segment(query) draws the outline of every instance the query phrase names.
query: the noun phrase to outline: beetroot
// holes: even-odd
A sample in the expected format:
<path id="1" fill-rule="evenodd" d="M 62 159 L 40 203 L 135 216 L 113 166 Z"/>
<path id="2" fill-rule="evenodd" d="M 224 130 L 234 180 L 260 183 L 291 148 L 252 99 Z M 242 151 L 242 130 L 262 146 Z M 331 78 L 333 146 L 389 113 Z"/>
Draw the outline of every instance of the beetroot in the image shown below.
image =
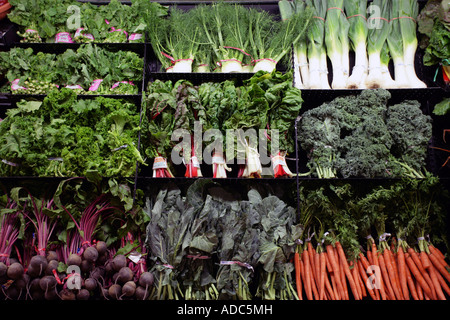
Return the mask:
<path id="1" fill-rule="evenodd" d="M 102 241 L 98 241 L 95 246 L 95 247 L 97 250 L 99 255 L 105 255 L 107 251 L 107 246 L 106 242 Z"/>
<path id="2" fill-rule="evenodd" d="M 61 300 L 76 300 L 76 294 L 71 290 L 67 289 L 63 289 L 60 293 Z"/>
<path id="3" fill-rule="evenodd" d="M 0 262 L 0 277 L 6 275 L 7 270 L 8 268 L 6 264 L 2 262 Z"/>
<path id="4" fill-rule="evenodd" d="M 97 281 L 93 278 L 86 278 L 84 282 L 84 288 L 88 290 L 89 291 L 94 291 L 96 289 L 97 285 Z"/>
<path id="5" fill-rule="evenodd" d="M 96 248 L 97 247 L 92 246 L 86 248 L 83 253 L 83 258 L 88 261 L 88 262 L 93 263 L 98 259 L 99 254 Z"/>
<path id="6" fill-rule="evenodd" d="M 48 261 L 46 257 L 40 255 L 36 255 L 32 257 L 30 261 L 30 268 L 32 268 L 32 270 L 35 270 L 38 276 L 42 275 L 47 267 L 48 263 Z"/>
<path id="7" fill-rule="evenodd" d="M 127 266 L 127 259 L 125 255 L 119 254 L 114 257 L 112 261 L 112 267 L 116 272 L 120 271 L 120 269 Z"/>
<path id="8" fill-rule="evenodd" d="M 8 266 L 7 273 L 8 278 L 15 280 L 21 278 L 24 273 L 24 267 L 18 262 L 14 262 Z"/>
<path id="9" fill-rule="evenodd" d="M 67 264 L 68 266 L 73 265 L 79 266 L 81 265 L 82 259 L 78 254 L 73 253 L 71 254 L 70 254 L 67 260 Z"/>
<path id="10" fill-rule="evenodd" d="M 118 274 L 117 279 L 116 281 L 122 284 L 127 283 L 125 282 L 131 281 L 134 277 L 134 272 L 128 267 L 122 267 L 117 274 Z"/>
<path id="11" fill-rule="evenodd" d="M 108 293 L 111 298 L 115 300 L 119 300 L 120 297 L 122 292 L 122 287 L 118 284 L 114 284 L 110 286 L 108 290 Z"/>
<path id="12" fill-rule="evenodd" d="M 139 285 L 139 287 L 138 285 L 135 291 L 135 294 L 136 300 L 144 300 L 148 299 L 150 292 L 148 289 Z"/>
<path id="13" fill-rule="evenodd" d="M 139 285 L 145 288 L 148 287 L 152 286 L 154 282 L 154 275 L 150 272 L 146 271 L 141 274 L 139 278 Z"/>
<path id="14" fill-rule="evenodd" d="M 49 262 L 52 260 L 58 260 L 58 255 L 56 251 L 49 251 L 48 250 L 47 255 L 46 257 Z"/>
<path id="15" fill-rule="evenodd" d="M 52 289 L 56 287 L 57 283 L 56 277 L 47 275 L 48 276 L 44 276 L 40 279 L 39 284 L 41 289 L 46 292 L 50 290 L 48 289 Z"/>
<path id="16" fill-rule="evenodd" d="M 122 295 L 128 297 L 130 297 L 134 295 L 136 290 L 136 283 L 133 281 L 127 281 L 122 287 Z"/>
<path id="17" fill-rule="evenodd" d="M 76 300 L 88 300 L 90 297 L 90 292 L 86 289 L 80 289 L 76 295 Z"/>
<path id="18" fill-rule="evenodd" d="M 53 270 L 57 270 L 59 262 L 56 260 L 50 260 L 48 263 L 47 268 L 45 270 L 45 274 L 47 275 L 51 275 L 53 274 Z"/>

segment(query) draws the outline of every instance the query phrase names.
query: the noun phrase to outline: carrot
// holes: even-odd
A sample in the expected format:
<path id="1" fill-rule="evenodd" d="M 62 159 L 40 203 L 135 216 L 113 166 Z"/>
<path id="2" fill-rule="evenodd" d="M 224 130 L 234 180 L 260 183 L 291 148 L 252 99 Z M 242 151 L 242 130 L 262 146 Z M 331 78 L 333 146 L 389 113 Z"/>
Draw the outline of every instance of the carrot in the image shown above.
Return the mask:
<path id="1" fill-rule="evenodd" d="M 388 300 L 387 292 L 386 292 L 383 278 L 381 268 L 378 257 L 378 250 L 375 241 L 372 241 L 372 245 L 370 250 L 373 261 L 371 264 L 372 265 L 378 268 L 379 268 L 381 274 L 379 275 L 374 275 L 378 277 L 379 287 L 381 298 L 383 300 Z M 366 269 L 367 271 L 367 266 Z"/>
<path id="2" fill-rule="evenodd" d="M 326 261 L 325 254 L 322 250 L 319 254 L 320 273 L 319 288 L 319 294 L 320 300 L 323 300 L 325 297 L 325 288 L 326 268 Z"/>
<path id="3" fill-rule="evenodd" d="M 409 291 L 411 295 L 414 300 L 419 300 L 418 292 L 417 292 L 416 288 L 415 283 L 411 275 L 411 273 L 409 269 L 406 265 L 406 258 L 405 253 L 403 256 L 405 260 L 404 259 L 405 266 L 405 270 Z"/>
<path id="4" fill-rule="evenodd" d="M 428 257 L 433 265 L 445 279 L 449 282 L 450 282 L 450 274 L 443 264 L 441 263 L 439 259 L 434 253 L 430 253 Z"/>
<path id="5" fill-rule="evenodd" d="M 367 292 L 366 292 L 364 284 L 362 282 L 359 272 L 359 268 L 356 260 L 355 260 L 351 262 L 351 266 L 353 267 L 351 271 L 352 271 L 352 275 L 355 281 L 356 286 L 358 290 L 359 296 L 362 299 L 367 296 Z"/>
<path id="6" fill-rule="evenodd" d="M 295 276 L 296 282 L 296 286 L 298 298 L 301 300 L 303 300 L 302 293 L 302 286 L 300 270 L 300 258 L 299 253 L 297 250 L 294 255 Z"/>
<path id="7" fill-rule="evenodd" d="M 311 277 L 311 270 L 309 260 L 309 254 L 306 248 L 302 253 L 302 258 L 304 267 L 303 269 L 305 276 L 304 283 L 305 281 L 305 289 L 308 300 L 313 300 L 312 290 Z"/>
<path id="8" fill-rule="evenodd" d="M 348 280 L 349 285 L 353 295 L 355 299 L 360 300 L 361 298 L 358 291 L 356 282 L 352 275 L 350 271 L 349 264 L 345 255 L 344 251 L 340 242 L 336 240 L 336 245 L 337 251 L 342 263 L 343 269 Z"/>
<path id="9" fill-rule="evenodd" d="M 375 290 L 370 286 L 368 277 L 362 262 L 360 258 L 357 263 L 357 267 L 359 270 L 360 275 L 367 288 L 367 291 L 374 301 L 375 300 L 379 300 L 379 296 L 378 291 Z"/>
<path id="10" fill-rule="evenodd" d="M 450 296 L 450 288 L 446 281 L 445 280 L 439 272 L 436 272 L 436 275 L 442 288 L 448 296 L 449 294 Z"/>
<path id="11" fill-rule="evenodd" d="M 436 273 L 437 272 L 434 266 L 430 265 L 430 266 L 428 269 L 428 271 L 433 282 L 434 287 L 436 292 L 437 299 L 442 300 L 446 300 L 446 298 L 444 294 Z"/>
<path id="12" fill-rule="evenodd" d="M 434 245 L 430 244 L 428 246 L 430 252 L 433 254 L 440 260 L 442 265 L 444 265 L 444 267 L 450 267 L 446 261 L 445 262 L 445 257 L 443 253 L 437 248 Z"/>
<path id="13" fill-rule="evenodd" d="M 404 251 L 403 247 L 399 246 L 397 252 L 398 261 L 399 277 L 401 287 L 403 294 L 404 299 L 409 300 L 409 293 L 407 281 L 406 262 L 405 263 Z"/>
<path id="14" fill-rule="evenodd" d="M 374 265 L 375 264 L 373 260 L 372 252 L 373 251 L 369 250 L 367 252 L 367 258 L 366 258 L 371 265 Z"/>
<path id="15" fill-rule="evenodd" d="M 436 295 L 433 283 L 429 275 L 426 271 L 422 264 L 421 259 L 420 261 L 419 255 L 412 247 L 408 248 L 408 254 L 409 252 L 411 258 L 414 262 L 416 266 L 419 270 L 423 277 L 427 283 L 430 289 L 431 290 L 429 295 L 427 296 L 431 299 L 437 300 L 436 299 Z"/>
<path id="16" fill-rule="evenodd" d="M 389 248 L 386 248 L 383 252 L 383 257 L 385 260 L 386 267 L 391 283 L 392 288 L 394 292 L 395 296 L 397 300 L 403 300 L 403 296 L 400 290 L 398 278 L 397 274 L 394 267 L 394 263 L 391 258 L 391 252 Z"/>
<path id="17" fill-rule="evenodd" d="M 320 255 L 318 251 L 316 249 L 314 253 L 314 257 L 315 277 L 316 285 L 318 293 L 318 300 L 322 300 L 321 296 L 322 297 L 320 289 L 320 279 L 321 275 L 320 264 Z"/>
<path id="18" fill-rule="evenodd" d="M 418 299 L 420 300 L 424 300 L 424 297 L 423 290 L 418 281 L 415 281 L 416 289 L 418 295 Z"/>
<path id="19" fill-rule="evenodd" d="M 307 251 L 309 254 L 309 260 L 311 267 L 311 271 L 316 282 L 316 276 L 315 257 L 315 251 L 314 247 L 313 247 L 310 239 L 307 239 L 307 246 L 308 250 Z"/>
<path id="20" fill-rule="evenodd" d="M 337 285 L 334 278 L 334 271 L 331 264 L 329 256 L 329 252 L 325 251 L 324 251 L 326 263 L 326 267 L 330 276 L 329 282 L 333 293 L 331 296 L 335 299 L 333 300 L 340 300 L 340 297 L 337 290 Z M 328 277 L 325 278 L 328 279 Z"/>
<path id="21" fill-rule="evenodd" d="M 336 282 L 337 293 L 341 300 L 343 300 L 344 289 L 342 283 L 341 284 L 339 265 L 339 261 L 335 255 L 333 246 L 329 244 L 330 245 L 326 245 L 327 255 L 329 257 L 333 272 L 335 282 Z"/>
<path id="22" fill-rule="evenodd" d="M 431 297 L 433 296 L 431 289 L 428 284 L 421 272 L 414 261 L 411 255 L 407 255 L 405 260 L 409 268 L 409 269 L 419 285 L 422 290 L 426 296 Z"/>
<path id="23" fill-rule="evenodd" d="M 431 267 L 431 263 L 428 257 L 426 252 L 424 251 L 420 251 L 419 256 L 421 261 L 424 268 L 427 269 Z"/>
<path id="24" fill-rule="evenodd" d="M 395 295 L 389 277 L 384 258 L 382 254 L 380 254 L 378 258 L 379 264 L 383 279 L 383 283 L 386 284 L 387 291 L 386 291 L 388 299 L 391 300 L 395 300 Z"/>
<path id="25" fill-rule="evenodd" d="M 343 287 L 343 292 L 345 300 L 349 300 L 349 295 L 348 288 L 347 284 L 346 277 L 345 269 L 343 263 L 339 257 L 337 257 L 339 265 L 339 274 L 341 283 Z"/>

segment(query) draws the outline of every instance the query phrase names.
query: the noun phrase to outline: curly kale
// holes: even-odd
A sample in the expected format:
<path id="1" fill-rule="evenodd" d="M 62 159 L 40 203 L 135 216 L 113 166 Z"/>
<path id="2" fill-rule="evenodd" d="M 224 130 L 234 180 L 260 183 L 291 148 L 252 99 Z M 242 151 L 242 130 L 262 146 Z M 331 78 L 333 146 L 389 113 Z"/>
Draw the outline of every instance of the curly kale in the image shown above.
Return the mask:
<path id="1" fill-rule="evenodd" d="M 358 95 L 350 95 L 338 97 L 304 113 L 300 124 L 298 138 L 302 148 L 307 152 L 309 157 L 308 166 L 313 174 L 321 178 L 332 178 L 339 175 L 345 178 L 354 177 L 372 178 L 377 177 L 402 177 L 406 176 L 422 178 L 427 154 L 428 143 L 431 138 L 431 117 L 422 113 L 420 102 L 407 100 L 392 106 L 388 106 L 388 101 L 391 96 L 390 92 L 384 89 L 364 90 Z"/>
<path id="2" fill-rule="evenodd" d="M 353 177 L 362 177 L 389 176 L 388 165 L 386 161 L 380 161 L 380 159 L 387 159 L 390 154 L 390 149 L 394 142 L 382 117 L 375 114 L 367 114 L 360 125 L 349 135 L 342 139 L 340 148 L 341 152 L 341 156 L 337 161 L 336 166 L 338 170 L 344 178 Z"/>
<path id="3" fill-rule="evenodd" d="M 339 148 L 341 132 L 341 121 L 342 115 L 340 110 L 333 105 L 324 104 L 319 107 L 309 110 L 304 113 L 299 124 L 299 134 L 298 138 L 302 148 L 308 152 L 308 156 L 310 160 L 308 164 L 309 169 L 313 172 L 320 178 L 333 178 L 337 175 L 334 166 L 334 160 Z"/>
<path id="4" fill-rule="evenodd" d="M 420 172 L 424 165 L 427 155 L 428 145 L 432 135 L 432 118 L 422 112 L 419 102 L 407 100 L 395 105 L 389 107 L 387 112 L 386 125 L 394 141 L 391 151 L 392 155 L 399 161 L 394 161 L 393 165 L 402 163 L 401 165 L 403 173 L 418 177 L 423 177 Z"/>

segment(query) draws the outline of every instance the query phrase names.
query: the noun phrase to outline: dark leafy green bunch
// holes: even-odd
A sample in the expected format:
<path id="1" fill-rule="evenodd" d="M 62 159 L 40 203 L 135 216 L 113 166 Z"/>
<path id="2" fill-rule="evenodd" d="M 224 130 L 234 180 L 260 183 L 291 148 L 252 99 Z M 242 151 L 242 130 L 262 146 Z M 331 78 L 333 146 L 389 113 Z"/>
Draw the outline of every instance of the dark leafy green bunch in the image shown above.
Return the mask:
<path id="1" fill-rule="evenodd" d="M 29 101 L 23 100 L 18 103 L 16 108 L 8 109 L 6 118 L 0 123 L 1 142 L 0 157 L 3 161 L 0 166 L 1 176 L 27 175 L 34 176 L 85 176 L 90 172 L 97 172 L 104 177 L 120 176 L 129 177 L 134 174 L 137 161 L 144 162 L 136 147 L 139 125 L 139 114 L 136 106 L 132 103 L 122 100 L 99 97 L 92 99 L 77 99 L 77 95 L 69 89 L 53 90 L 43 101 Z"/>
<path id="2" fill-rule="evenodd" d="M 299 134 L 298 138 L 302 147 L 308 154 L 309 159 L 308 166 L 314 175 L 321 178 L 333 178 L 338 176 L 351 177 L 423 177 L 428 144 L 431 137 L 431 118 L 423 114 L 418 101 L 407 101 L 391 106 L 387 105 L 391 94 L 383 88 L 374 90 L 364 90 L 358 95 L 349 95 L 336 98 L 304 113 L 300 122 Z"/>

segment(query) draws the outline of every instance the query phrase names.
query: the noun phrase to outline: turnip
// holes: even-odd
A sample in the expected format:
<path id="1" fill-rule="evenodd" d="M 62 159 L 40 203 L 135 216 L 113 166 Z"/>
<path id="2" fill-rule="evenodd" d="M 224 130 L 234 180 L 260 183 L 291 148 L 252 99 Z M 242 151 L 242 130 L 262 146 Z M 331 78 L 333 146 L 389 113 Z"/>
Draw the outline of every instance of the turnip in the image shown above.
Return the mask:
<path id="1" fill-rule="evenodd" d="M 76 300 L 88 300 L 90 297 L 90 292 L 86 289 L 82 289 L 84 288 L 80 289 L 76 295 Z"/>
<path id="2" fill-rule="evenodd" d="M 7 273 L 8 278 L 15 280 L 16 280 L 22 277 L 24 270 L 23 265 L 18 262 L 14 262 L 8 266 Z"/>
<path id="3" fill-rule="evenodd" d="M 133 281 L 127 281 L 122 287 L 122 296 L 130 297 L 134 295 L 136 290 L 136 283 Z"/>
<path id="4" fill-rule="evenodd" d="M 115 256 L 112 261 L 112 267 L 116 272 L 120 271 L 120 269 L 127 266 L 127 259 L 125 255 L 120 254 L 116 256 Z"/>
<path id="5" fill-rule="evenodd" d="M 78 254 L 73 253 L 71 254 L 70 254 L 67 260 L 67 264 L 68 266 L 73 265 L 79 266 L 81 265 L 82 259 Z"/>
<path id="6" fill-rule="evenodd" d="M 117 300 L 120 298 L 122 291 L 122 287 L 118 284 L 114 284 L 109 287 L 108 292 L 109 296 L 114 299 Z"/>
<path id="7" fill-rule="evenodd" d="M 89 262 L 92 263 L 94 263 L 97 259 L 99 255 L 98 251 L 97 251 L 96 247 L 90 246 L 92 247 L 87 247 L 83 252 L 83 258 Z"/>

